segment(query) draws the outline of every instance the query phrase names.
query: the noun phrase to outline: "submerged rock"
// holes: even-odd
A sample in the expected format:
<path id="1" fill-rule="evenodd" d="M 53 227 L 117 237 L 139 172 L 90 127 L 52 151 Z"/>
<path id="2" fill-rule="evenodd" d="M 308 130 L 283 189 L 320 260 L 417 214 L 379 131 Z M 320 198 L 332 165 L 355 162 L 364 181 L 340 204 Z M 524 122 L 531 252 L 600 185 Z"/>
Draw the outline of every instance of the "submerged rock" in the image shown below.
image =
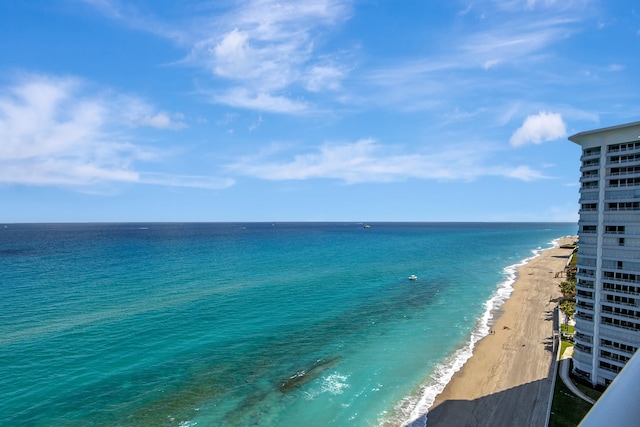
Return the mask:
<path id="1" fill-rule="evenodd" d="M 312 366 L 305 370 L 301 370 L 283 380 L 279 385 L 278 389 L 283 393 L 287 393 L 318 377 L 327 370 L 335 366 L 339 360 L 341 356 L 335 356 L 328 359 L 318 359 Z"/>

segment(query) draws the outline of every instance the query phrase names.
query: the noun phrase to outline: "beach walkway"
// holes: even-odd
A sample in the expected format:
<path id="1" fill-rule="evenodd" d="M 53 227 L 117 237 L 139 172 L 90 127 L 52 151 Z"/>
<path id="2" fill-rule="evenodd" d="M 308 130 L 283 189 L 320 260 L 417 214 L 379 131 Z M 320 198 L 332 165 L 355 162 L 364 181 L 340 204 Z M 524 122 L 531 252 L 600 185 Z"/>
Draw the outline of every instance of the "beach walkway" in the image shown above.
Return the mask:
<path id="1" fill-rule="evenodd" d="M 595 404 L 595 400 L 591 398 L 585 394 L 571 381 L 569 372 L 571 364 L 571 360 L 573 347 L 569 347 L 562 356 L 560 362 L 560 376 L 563 382 L 571 392 L 583 400 L 591 404 Z"/>
<path id="2" fill-rule="evenodd" d="M 560 297 L 559 284 L 564 278 L 556 273 L 563 271 L 573 248 L 561 246 L 575 241 L 575 237 L 560 238 L 560 246 L 545 251 L 539 256 L 518 269 L 518 277 L 514 285 L 514 291 L 503 307 L 502 312 L 493 325 L 494 333 L 485 337 L 477 344 L 472 356 L 436 399 L 428 414 L 427 427 L 462 427 L 475 426 L 510 427 L 514 426 L 541 427 L 545 425 L 555 369 L 553 323 L 556 300 Z"/>

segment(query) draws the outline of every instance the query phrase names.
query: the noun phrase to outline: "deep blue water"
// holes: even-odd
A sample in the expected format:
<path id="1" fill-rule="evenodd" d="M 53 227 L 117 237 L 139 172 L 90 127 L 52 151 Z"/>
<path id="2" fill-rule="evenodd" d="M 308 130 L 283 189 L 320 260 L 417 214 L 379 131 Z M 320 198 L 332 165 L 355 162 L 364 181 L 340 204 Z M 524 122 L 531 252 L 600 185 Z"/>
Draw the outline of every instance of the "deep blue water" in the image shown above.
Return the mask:
<path id="1" fill-rule="evenodd" d="M 553 239 L 577 233 L 576 224 L 544 223 L 372 223 L 369 229 L 358 223 L 267 223 L 151 224 L 0 224 L 0 425 L 59 426 L 346 426 L 403 425 L 423 413 L 459 363 L 469 357 L 474 341 L 487 332 L 490 310 L 508 296 L 516 265 L 552 244 Z"/>

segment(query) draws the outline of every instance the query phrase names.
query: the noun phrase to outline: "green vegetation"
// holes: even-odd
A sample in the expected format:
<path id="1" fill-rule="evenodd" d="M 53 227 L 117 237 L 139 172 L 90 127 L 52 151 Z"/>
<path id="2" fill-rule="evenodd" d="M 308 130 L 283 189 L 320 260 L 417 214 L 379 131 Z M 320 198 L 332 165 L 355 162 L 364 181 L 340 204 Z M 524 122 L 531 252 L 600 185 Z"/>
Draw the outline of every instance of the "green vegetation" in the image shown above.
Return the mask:
<path id="1" fill-rule="evenodd" d="M 560 331 L 563 333 L 572 334 L 576 333 L 575 332 L 575 328 L 573 325 L 563 324 L 562 323 Z"/>
<path id="2" fill-rule="evenodd" d="M 575 300 L 564 300 L 560 305 L 561 310 L 569 317 L 573 317 L 575 313 Z"/>
<path id="3" fill-rule="evenodd" d="M 561 310 L 569 317 L 573 317 L 575 313 L 576 282 L 577 282 L 576 276 L 577 270 L 577 257 L 575 251 L 571 256 L 570 261 L 566 270 L 566 276 L 567 280 L 560 283 L 560 290 L 563 296 L 560 305 Z"/>
<path id="4" fill-rule="evenodd" d="M 569 268 L 575 271 L 577 268 L 577 259 L 578 261 L 577 252 L 575 251 L 571 254 L 571 257 L 569 263 Z M 575 249 L 575 245 L 574 248 Z"/>
<path id="5" fill-rule="evenodd" d="M 604 387 L 600 386 L 596 389 L 593 388 L 590 382 L 580 379 L 576 377 L 572 376 L 572 380 L 577 387 L 586 395 L 597 401 L 604 392 Z"/>
<path id="6" fill-rule="evenodd" d="M 590 409 L 592 405 L 573 394 L 567 387 L 562 380 L 558 371 L 556 377 L 556 381 L 553 398 L 551 413 L 549 421 L 549 427 L 577 427 L 581 421 Z M 591 388 L 591 384 L 577 377 L 571 376 L 572 382 L 586 395 L 597 401 L 604 390 Z M 566 349 L 573 346 L 571 342 L 563 340 L 561 342 L 560 354 L 564 354 Z"/>
<path id="7" fill-rule="evenodd" d="M 571 392 L 562 381 L 558 373 L 556 381 L 550 418 L 549 423 L 549 427 L 576 427 L 581 421 L 590 409 L 592 405 L 571 393 Z"/>
<path id="8" fill-rule="evenodd" d="M 566 386 L 563 382 L 558 372 L 556 380 L 551 412 L 549 423 L 549 427 L 577 427 L 581 421 L 590 409 L 592 405 L 573 394 Z M 566 280 L 560 283 L 559 287 L 562 294 L 560 307 L 568 317 L 572 317 L 575 313 L 575 302 L 576 293 L 577 253 L 574 251 L 566 270 Z M 579 379 L 572 377 L 573 383 L 584 393 L 596 401 L 600 396 L 603 391 L 593 389 L 589 383 Z M 561 327 L 561 333 L 570 335 L 575 332 L 575 327 L 564 324 Z M 560 354 L 564 354 L 565 350 L 573 345 L 573 343 L 563 340 L 561 342 Z"/>

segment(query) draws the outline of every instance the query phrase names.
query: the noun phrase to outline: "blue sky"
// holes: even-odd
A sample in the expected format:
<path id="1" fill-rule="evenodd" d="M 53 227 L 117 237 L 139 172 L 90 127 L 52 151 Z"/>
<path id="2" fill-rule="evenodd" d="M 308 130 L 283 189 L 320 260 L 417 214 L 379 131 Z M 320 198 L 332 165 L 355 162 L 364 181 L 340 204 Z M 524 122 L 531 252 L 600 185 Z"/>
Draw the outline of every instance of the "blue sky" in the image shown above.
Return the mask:
<path id="1" fill-rule="evenodd" d="M 624 0 L 433 0 L 228 0 L 175 2 L 166 0 L 0 0 L 0 222 L 176 221 L 577 221 L 580 148 L 566 137 L 581 131 L 640 120 L 640 7 Z"/>

